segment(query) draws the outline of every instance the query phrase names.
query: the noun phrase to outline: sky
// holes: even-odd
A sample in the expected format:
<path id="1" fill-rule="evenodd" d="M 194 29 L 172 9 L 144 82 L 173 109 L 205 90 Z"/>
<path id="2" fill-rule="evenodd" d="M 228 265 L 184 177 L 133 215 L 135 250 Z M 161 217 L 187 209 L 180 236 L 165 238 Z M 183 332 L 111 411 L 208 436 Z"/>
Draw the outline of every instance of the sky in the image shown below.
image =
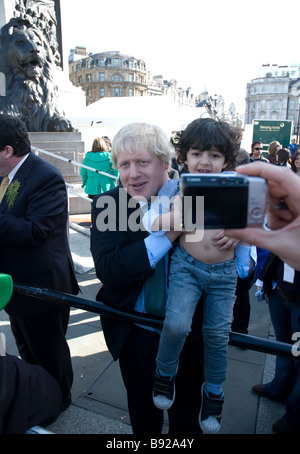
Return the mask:
<path id="1" fill-rule="evenodd" d="M 119 51 L 143 60 L 152 75 L 161 74 L 167 79 L 176 79 L 180 88 L 191 87 L 191 92 L 197 95 L 206 89 L 211 95 L 216 94 L 223 97 L 227 106 L 233 102 L 241 115 L 245 113 L 246 84 L 257 77 L 257 73 L 262 64 L 288 65 L 292 63 L 300 63 L 300 52 L 298 26 L 300 7 L 300 0 L 250 0 L 148 0 L 61 0 L 64 52 L 69 53 L 69 49 L 84 45 L 89 52 Z"/>

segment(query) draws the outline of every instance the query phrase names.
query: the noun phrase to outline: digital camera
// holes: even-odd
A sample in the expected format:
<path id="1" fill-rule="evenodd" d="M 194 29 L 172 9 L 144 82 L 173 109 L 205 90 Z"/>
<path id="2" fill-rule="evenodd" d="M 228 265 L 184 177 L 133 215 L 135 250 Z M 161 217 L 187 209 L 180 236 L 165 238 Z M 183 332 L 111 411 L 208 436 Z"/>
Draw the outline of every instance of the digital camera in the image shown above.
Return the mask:
<path id="1" fill-rule="evenodd" d="M 180 190 L 182 201 L 183 227 L 186 229 L 210 229 L 227 228 L 238 229 L 248 227 L 262 227 L 265 220 L 268 186 L 264 178 L 256 177 L 251 177 L 233 172 L 225 172 L 218 174 L 195 174 L 189 173 L 181 175 Z"/>

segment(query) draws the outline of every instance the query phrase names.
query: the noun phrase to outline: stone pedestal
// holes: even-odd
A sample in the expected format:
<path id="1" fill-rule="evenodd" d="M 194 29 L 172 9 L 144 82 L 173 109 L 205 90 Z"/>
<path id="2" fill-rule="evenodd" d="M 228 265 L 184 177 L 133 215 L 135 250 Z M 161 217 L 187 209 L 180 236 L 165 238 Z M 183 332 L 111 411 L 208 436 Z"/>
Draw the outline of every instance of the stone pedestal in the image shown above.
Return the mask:
<path id="1" fill-rule="evenodd" d="M 46 151 L 58 156 L 57 157 L 49 155 L 40 151 L 36 153 L 43 159 L 53 165 L 60 170 L 64 178 L 67 183 L 77 183 L 81 182 L 80 167 L 64 160 L 58 159 L 61 157 L 75 162 L 82 163 L 84 156 L 84 143 L 81 139 L 81 132 L 29 132 L 29 136 L 32 146 Z"/>

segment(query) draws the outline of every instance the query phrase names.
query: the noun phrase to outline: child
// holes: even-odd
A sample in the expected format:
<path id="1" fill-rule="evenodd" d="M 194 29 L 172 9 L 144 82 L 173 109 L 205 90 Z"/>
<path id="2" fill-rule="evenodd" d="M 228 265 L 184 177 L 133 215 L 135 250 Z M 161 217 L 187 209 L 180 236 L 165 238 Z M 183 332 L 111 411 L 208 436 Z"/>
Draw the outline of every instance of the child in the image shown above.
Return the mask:
<path id="1" fill-rule="evenodd" d="M 180 237 L 179 244 L 172 256 L 169 278 L 169 291 L 163 328 L 157 358 L 157 369 L 154 379 L 153 399 L 156 406 L 162 409 L 169 409 L 175 398 L 174 382 L 180 353 L 191 327 L 193 315 L 199 299 L 203 296 L 204 311 L 202 332 L 204 344 L 204 376 L 206 381 L 202 387 L 202 405 L 199 417 L 200 426 L 205 433 L 214 433 L 219 430 L 221 423 L 222 407 L 224 400 L 222 385 L 226 377 L 228 340 L 236 291 L 237 267 L 234 250 L 220 250 L 212 244 L 212 237 L 216 234 L 217 230 L 205 230 L 203 240 L 196 242 L 187 237 L 198 232 L 184 232 Z M 225 123 L 208 118 L 194 120 L 183 133 L 178 145 L 179 163 L 184 164 L 190 173 L 221 173 L 226 166 L 233 164 L 236 156 L 238 131 Z M 151 225 L 152 231 L 158 230 L 171 213 L 161 215 L 153 222 L 154 217 L 150 210 L 150 217 L 146 218 L 144 224 Z M 171 188 L 171 196 L 175 191 L 175 181 L 168 181 L 159 196 Z M 237 246 L 249 262 L 250 247 Z M 177 217 L 174 210 L 172 216 Z"/>

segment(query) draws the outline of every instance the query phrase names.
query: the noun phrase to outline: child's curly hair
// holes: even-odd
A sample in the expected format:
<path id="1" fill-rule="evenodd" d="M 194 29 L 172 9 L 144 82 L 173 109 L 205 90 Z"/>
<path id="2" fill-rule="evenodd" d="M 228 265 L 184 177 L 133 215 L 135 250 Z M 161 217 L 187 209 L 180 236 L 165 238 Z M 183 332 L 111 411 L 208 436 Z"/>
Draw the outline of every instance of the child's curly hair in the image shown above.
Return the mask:
<path id="1" fill-rule="evenodd" d="M 200 118 L 193 121 L 187 126 L 185 130 L 178 132 L 175 140 L 172 141 L 175 148 L 178 153 L 178 157 L 177 160 L 179 164 L 184 166 L 184 171 L 187 170 L 186 166 L 187 154 L 190 149 L 195 149 L 201 151 L 209 150 L 213 147 L 215 148 L 224 155 L 227 168 L 235 168 L 236 163 L 236 159 L 240 138 L 240 130 L 223 121 L 217 121 L 211 118 Z"/>

